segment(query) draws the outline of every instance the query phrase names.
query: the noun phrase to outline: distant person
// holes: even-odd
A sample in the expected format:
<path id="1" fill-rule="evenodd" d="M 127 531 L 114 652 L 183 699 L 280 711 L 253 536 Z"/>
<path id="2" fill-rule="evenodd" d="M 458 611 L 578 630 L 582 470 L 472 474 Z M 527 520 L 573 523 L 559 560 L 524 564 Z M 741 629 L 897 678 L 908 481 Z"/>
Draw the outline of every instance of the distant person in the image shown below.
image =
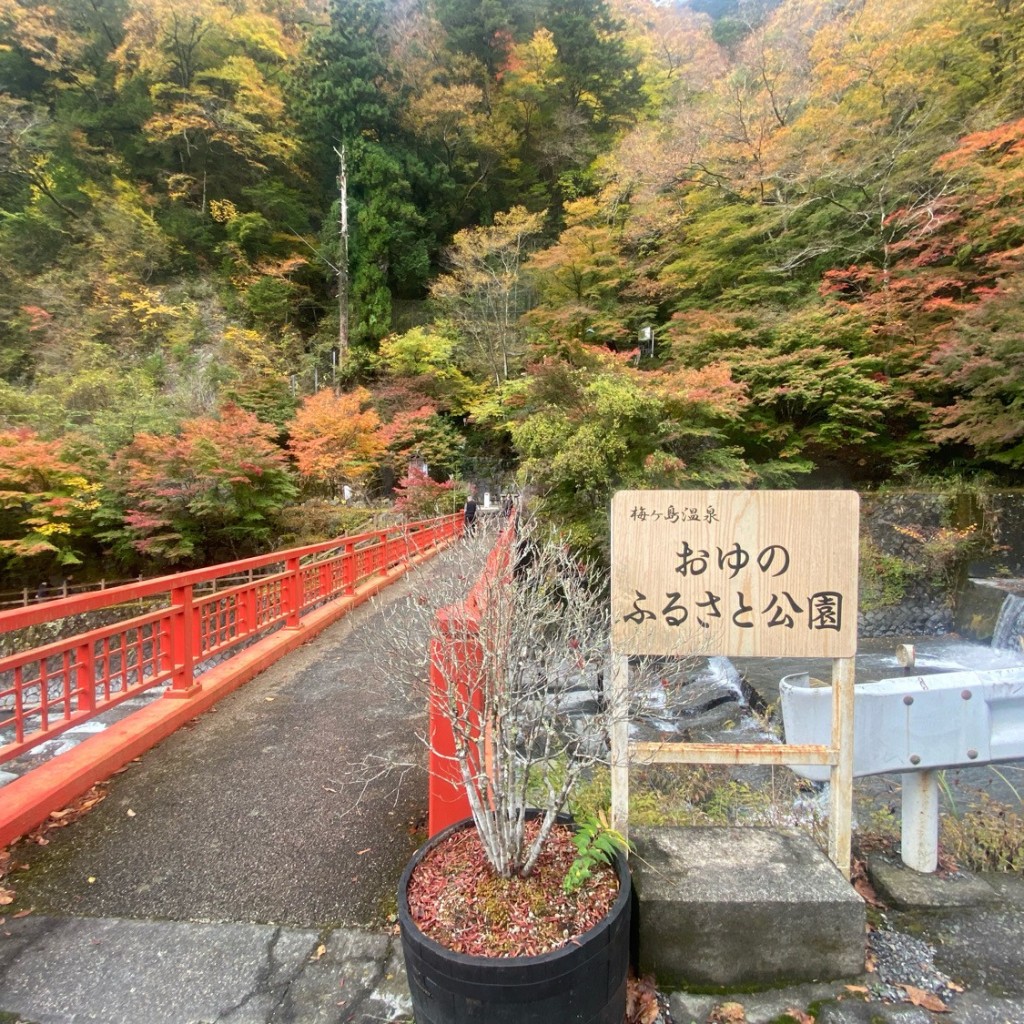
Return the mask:
<path id="1" fill-rule="evenodd" d="M 475 535 L 476 529 L 475 523 L 477 512 L 477 504 L 473 496 L 471 495 L 467 497 L 464 510 L 464 533 L 471 536 Z"/>

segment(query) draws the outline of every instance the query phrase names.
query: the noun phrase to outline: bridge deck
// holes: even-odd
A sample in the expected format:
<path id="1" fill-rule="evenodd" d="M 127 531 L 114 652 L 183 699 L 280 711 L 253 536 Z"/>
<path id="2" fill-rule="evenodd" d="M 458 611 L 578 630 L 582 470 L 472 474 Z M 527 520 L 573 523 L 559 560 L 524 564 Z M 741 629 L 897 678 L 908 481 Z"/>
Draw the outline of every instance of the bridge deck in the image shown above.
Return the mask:
<path id="1" fill-rule="evenodd" d="M 408 773 L 396 795 L 396 777 L 377 780 L 363 790 L 354 766 L 370 755 L 425 766 L 427 753 L 415 734 L 425 721 L 425 707 L 386 700 L 383 693 L 394 688 L 394 667 L 379 648 L 382 609 L 400 609 L 403 600 L 440 593 L 442 578 L 472 584 L 486 555 L 486 541 L 460 543 L 396 583 L 163 742 L 112 781 L 107 798 L 74 826 L 52 833 L 49 847 L 20 846 L 17 858 L 30 862 L 31 870 L 13 876 L 19 907 L 33 907 L 36 913 L 204 921 L 267 922 L 312 927 L 382 924 L 394 905 L 394 889 L 402 867 L 419 840 L 426 804 L 426 779 L 422 771 Z"/>

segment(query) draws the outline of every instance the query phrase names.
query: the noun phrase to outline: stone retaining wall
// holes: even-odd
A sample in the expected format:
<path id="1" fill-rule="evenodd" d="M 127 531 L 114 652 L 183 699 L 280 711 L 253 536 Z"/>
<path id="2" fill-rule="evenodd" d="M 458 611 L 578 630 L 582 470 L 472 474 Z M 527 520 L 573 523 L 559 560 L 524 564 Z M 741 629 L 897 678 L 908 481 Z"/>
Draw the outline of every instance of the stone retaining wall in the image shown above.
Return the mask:
<path id="1" fill-rule="evenodd" d="M 871 544 L 881 555 L 900 560 L 909 570 L 899 600 L 879 603 L 859 613 L 859 630 L 861 637 L 883 637 L 913 634 L 941 634 L 954 631 L 957 609 L 969 577 L 1024 577 L 1024 491 L 1001 490 L 989 493 L 971 491 L 866 493 L 861 496 L 861 524 L 862 548 Z M 939 565 L 936 559 L 936 542 L 958 530 L 960 535 L 973 526 L 972 542 L 961 544 L 962 552 Z M 868 568 L 862 561 L 862 607 L 864 603 Z"/>

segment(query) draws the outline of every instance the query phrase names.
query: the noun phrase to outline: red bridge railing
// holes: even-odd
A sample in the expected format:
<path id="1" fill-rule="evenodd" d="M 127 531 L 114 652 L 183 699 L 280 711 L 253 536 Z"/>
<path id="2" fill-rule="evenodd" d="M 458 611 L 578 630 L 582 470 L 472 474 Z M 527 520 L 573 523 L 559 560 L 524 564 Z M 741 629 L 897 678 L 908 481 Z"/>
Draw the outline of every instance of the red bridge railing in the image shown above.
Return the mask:
<path id="1" fill-rule="evenodd" d="M 470 804 L 458 765 L 457 746 L 450 719 L 452 700 L 456 701 L 461 718 L 475 737 L 481 737 L 483 709 L 479 678 L 482 655 L 477 630 L 495 589 L 506 581 L 512 572 L 517 534 L 515 516 L 502 531 L 490 553 L 483 571 L 464 601 L 437 610 L 434 634 L 429 643 L 428 735 L 429 741 L 428 831 L 430 836 L 471 815 Z M 488 750 L 490 739 L 487 733 L 484 745 L 488 770 L 490 765 Z"/>
<path id="2" fill-rule="evenodd" d="M 0 658 L 0 764 L 144 692 L 162 686 L 169 697 L 190 697 L 200 688 L 202 674 L 277 630 L 300 629 L 306 616 L 334 599 L 353 594 L 361 584 L 406 563 L 460 534 L 462 513 L 126 585 L 0 613 L 0 634 L 60 619 L 69 636 Z M 76 632 L 73 617 L 87 614 L 116 620 L 107 625 Z"/>

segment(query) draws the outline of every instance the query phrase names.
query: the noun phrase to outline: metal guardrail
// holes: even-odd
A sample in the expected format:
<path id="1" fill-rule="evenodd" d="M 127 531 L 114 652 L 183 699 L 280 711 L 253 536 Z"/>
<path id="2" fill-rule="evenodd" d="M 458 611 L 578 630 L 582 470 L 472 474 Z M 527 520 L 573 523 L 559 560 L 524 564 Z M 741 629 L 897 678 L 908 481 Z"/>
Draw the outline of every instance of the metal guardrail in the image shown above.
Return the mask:
<path id="1" fill-rule="evenodd" d="M 278 629 L 301 627 L 303 617 L 332 599 L 353 593 L 362 583 L 461 533 L 462 514 L 393 527 L 174 575 L 124 585 L 0 612 L 0 634 L 85 613 L 125 607 L 127 618 L 0 659 L 0 764 L 144 692 L 163 685 L 167 696 L 187 697 L 196 691 L 201 673 Z"/>
<path id="2" fill-rule="evenodd" d="M 900 772 L 902 786 L 902 860 L 910 867 L 925 874 L 936 870 L 938 857 L 938 772 L 944 769 L 991 764 L 1024 759 L 1024 668 L 948 672 L 926 676 L 913 674 L 858 684 L 855 688 L 853 775 L 857 777 Z M 813 683 L 805 672 L 784 677 L 779 684 L 786 743 L 821 743 L 828 732 L 832 687 Z M 793 767 L 798 774 L 815 781 L 826 781 L 827 773 L 815 767 Z"/>

